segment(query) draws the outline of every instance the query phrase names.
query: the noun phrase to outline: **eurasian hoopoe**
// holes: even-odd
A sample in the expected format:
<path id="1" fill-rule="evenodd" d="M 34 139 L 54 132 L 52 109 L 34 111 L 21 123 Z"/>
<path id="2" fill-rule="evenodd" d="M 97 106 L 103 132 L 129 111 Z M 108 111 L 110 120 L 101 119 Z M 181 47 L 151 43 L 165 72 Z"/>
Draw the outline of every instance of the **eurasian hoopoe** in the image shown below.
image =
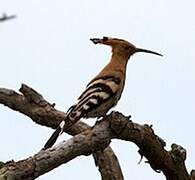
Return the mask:
<path id="1" fill-rule="evenodd" d="M 125 40 L 113 38 L 104 37 L 101 39 L 95 38 L 90 40 L 95 44 L 102 44 L 111 46 L 112 50 L 112 56 L 110 61 L 96 77 L 90 81 L 85 90 L 80 96 L 77 103 L 69 108 L 66 114 L 66 118 L 61 122 L 59 126 L 44 146 L 44 150 L 50 147 L 54 144 L 58 137 L 64 130 L 65 128 L 69 128 L 71 126 L 83 117 L 84 118 L 92 118 L 96 117 L 97 118 L 104 117 L 111 108 L 116 105 L 120 98 L 124 88 L 125 82 L 127 62 L 131 55 L 135 53 L 140 52 L 151 53 L 156 55 L 163 56 L 161 54 L 148 50 L 137 48 L 133 45 Z"/>

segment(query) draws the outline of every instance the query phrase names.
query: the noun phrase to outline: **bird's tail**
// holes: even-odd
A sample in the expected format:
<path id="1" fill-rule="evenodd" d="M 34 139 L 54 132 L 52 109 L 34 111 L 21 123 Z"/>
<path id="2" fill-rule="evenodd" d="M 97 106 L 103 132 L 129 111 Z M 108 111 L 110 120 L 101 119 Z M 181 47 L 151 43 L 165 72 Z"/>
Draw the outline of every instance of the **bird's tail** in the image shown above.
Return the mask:
<path id="1" fill-rule="evenodd" d="M 62 134 L 64 129 L 65 121 L 62 121 L 60 124 L 48 140 L 44 146 L 43 150 L 44 148 L 44 150 L 49 148 L 53 146 L 60 134 L 61 135 Z"/>

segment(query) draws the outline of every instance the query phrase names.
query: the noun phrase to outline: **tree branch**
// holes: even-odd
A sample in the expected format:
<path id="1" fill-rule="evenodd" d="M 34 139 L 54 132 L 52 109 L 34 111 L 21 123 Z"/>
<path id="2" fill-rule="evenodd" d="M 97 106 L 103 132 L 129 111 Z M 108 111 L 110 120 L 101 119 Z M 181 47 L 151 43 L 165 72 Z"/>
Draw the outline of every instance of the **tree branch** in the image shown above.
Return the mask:
<path id="1" fill-rule="evenodd" d="M 117 112 L 112 112 L 111 114 L 101 121 L 94 126 L 94 128 L 85 131 L 77 135 L 65 142 L 63 142 L 45 151 L 41 151 L 32 157 L 22 161 L 16 162 L 9 162 L 4 165 L 0 170 L 0 177 L 7 178 L 15 178 L 22 179 L 24 176 L 26 180 L 30 180 L 39 176 L 57 167 L 62 164 L 67 162 L 76 157 L 82 155 L 89 155 L 97 151 L 100 151 L 108 146 L 110 142 L 113 138 L 134 142 L 140 149 L 140 153 L 145 156 L 148 160 L 148 162 L 154 170 L 159 170 L 163 172 L 167 180 L 188 180 L 193 179 L 187 172 L 184 162 L 186 157 L 186 152 L 180 145 L 173 144 L 171 151 L 166 151 L 164 148 L 165 144 L 163 140 L 156 135 L 150 126 L 146 125 L 140 125 L 128 120 L 130 119 Z"/>
<path id="2" fill-rule="evenodd" d="M 1 18 L 0 16 L 0 22 L 4 22 L 9 20 L 17 18 L 16 17 L 16 15 L 8 15 L 5 13 L 4 12 Z"/>
<path id="3" fill-rule="evenodd" d="M 31 88 L 26 85 L 22 84 L 22 85 L 19 91 L 24 94 L 23 95 L 16 92 L 10 89 L 0 88 L 0 104 L 4 104 L 6 106 L 10 108 L 26 115 L 32 119 L 35 123 L 49 127 L 55 129 L 64 118 L 66 113 L 59 111 L 54 108 L 55 104 L 51 104 L 44 99 L 42 95 L 41 95 Z M 117 158 L 111 148 L 107 147 L 103 152 L 97 152 L 93 154 L 96 165 L 98 166 L 103 180 L 112 180 L 116 179 L 119 180 L 123 180 L 123 175 Z M 82 122 L 78 122 L 67 131 L 66 132 L 72 135 L 78 134 L 88 129 L 92 128 L 86 124 Z"/>

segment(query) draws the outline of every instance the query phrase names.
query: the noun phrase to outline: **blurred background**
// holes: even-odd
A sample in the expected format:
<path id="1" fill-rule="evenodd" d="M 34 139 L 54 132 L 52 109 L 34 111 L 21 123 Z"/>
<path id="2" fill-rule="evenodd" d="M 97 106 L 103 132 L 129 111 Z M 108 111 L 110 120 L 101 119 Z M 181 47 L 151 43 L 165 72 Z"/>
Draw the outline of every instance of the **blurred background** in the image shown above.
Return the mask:
<path id="1" fill-rule="evenodd" d="M 114 0 L 100 0 L 96 1 L 84 0 L 79 1 L 25 0 L 0 0 L 0 15 L 5 12 L 9 14 L 16 14 L 17 18 L 0 24 L 0 87 L 18 90 L 23 82 L 40 92 L 49 102 L 54 103 L 59 110 L 65 111 L 72 105 L 83 90 L 88 82 L 109 60 L 111 53 L 109 48 L 105 46 L 96 46 L 90 42 L 88 38 L 107 36 L 125 39 L 139 47 L 153 50 L 163 54 L 163 58 L 148 54 L 135 54 L 130 60 L 128 66 L 127 81 L 124 93 L 119 103 L 114 109 L 126 115 L 132 115 L 132 120 L 141 124 L 152 124 L 156 133 L 168 143 L 165 149 L 169 150 L 172 143 L 178 143 L 187 149 L 187 156 L 186 165 L 189 171 L 195 167 L 194 161 L 195 157 L 194 129 L 195 123 L 195 49 L 195 21 L 193 20 L 195 3 L 193 0 L 158 0 L 139 0 L 135 1 L 127 0 L 120 1 Z M 0 105 L 0 117 L 1 121 L 0 132 L 1 141 L 0 156 L 0 161 L 17 160 L 23 159 L 36 153 L 41 149 L 53 130 L 33 123 L 28 117 Z M 162 173 L 157 175 L 144 160 L 138 165 L 139 158 L 138 149 L 133 143 L 116 140 L 112 140 L 111 145 L 119 160 L 123 171 L 125 179 L 142 180 L 140 179 L 161 180 L 165 179 Z M 100 179 L 100 175 L 91 156 L 81 156 L 38 178 L 40 180 L 53 180 L 63 178 L 71 180 L 78 179 L 92 180 Z M 58 142 L 71 137 L 64 133 Z M 89 119 L 84 121 L 89 124 L 93 124 L 94 120 Z"/>

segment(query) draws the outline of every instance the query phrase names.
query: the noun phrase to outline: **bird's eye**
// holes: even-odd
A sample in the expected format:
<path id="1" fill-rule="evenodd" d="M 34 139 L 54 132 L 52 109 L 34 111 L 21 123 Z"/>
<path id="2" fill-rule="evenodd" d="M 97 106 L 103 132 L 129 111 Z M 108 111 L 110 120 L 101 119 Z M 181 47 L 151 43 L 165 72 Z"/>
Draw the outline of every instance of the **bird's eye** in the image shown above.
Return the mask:
<path id="1" fill-rule="evenodd" d="M 128 46 L 125 46 L 124 49 L 127 50 L 131 47 Z"/>
<path id="2" fill-rule="evenodd" d="M 102 37 L 104 38 L 101 40 L 106 41 L 108 40 L 108 37 Z"/>

